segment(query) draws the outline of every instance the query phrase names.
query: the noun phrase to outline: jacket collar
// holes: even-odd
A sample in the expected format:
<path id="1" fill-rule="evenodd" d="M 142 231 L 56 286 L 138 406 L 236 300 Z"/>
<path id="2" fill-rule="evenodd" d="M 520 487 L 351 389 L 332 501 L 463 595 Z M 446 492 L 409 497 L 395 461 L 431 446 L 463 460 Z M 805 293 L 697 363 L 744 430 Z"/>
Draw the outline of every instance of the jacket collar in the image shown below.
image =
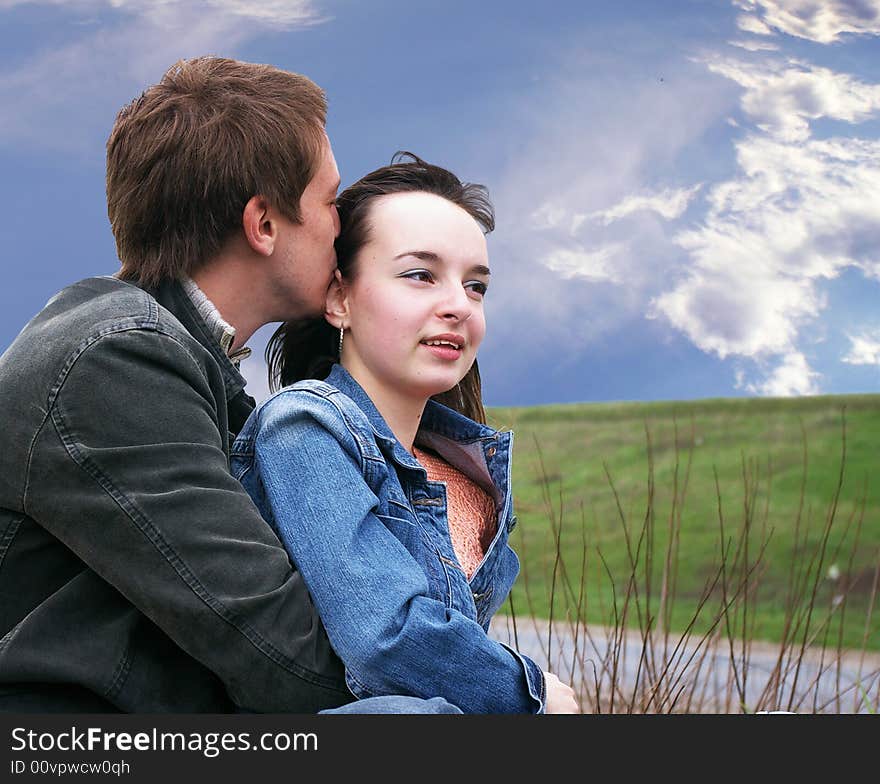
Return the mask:
<path id="1" fill-rule="evenodd" d="M 440 436 L 446 440 L 465 445 L 478 441 L 496 439 L 500 436 L 506 443 L 510 434 L 500 434 L 492 428 L 478 423 L 451 409 L 433 400 L 428 399 L 416 439 L 418 445 L 422 440 L 431 441 L 430 435 Z M 369 396 L 347 370 L 337 363 L 332 368 L 325 381 L 350 398 L 366 416 L 378 441 L 383 442 L 395 461 L 406 467 L 423 472 L 424 468 L 418 462 L 399 442 Z"/>
<path id="2" fill-rule="evenodd" d="M 228 357 L 205 321 L 198 312 L 196 306 L 178 281 L 164 281 L 157 288 L 147 290 L 159 303 L 173 314 L 190 334 L 214 357 L 223 375 L 227 399 L 231 400 L 243 390 L 247 382 Z"/>
<path id="3" fill-rule="evenodd" d="M 398 464 L 410 469 L 425 472 L 413 455 L 408 452 L 399 442 L 369 396 L 360 385 L 345 368 L 336 362 L 332 367 L 325 381 L 352 400 L 367 418 L 377 442 Z"/>

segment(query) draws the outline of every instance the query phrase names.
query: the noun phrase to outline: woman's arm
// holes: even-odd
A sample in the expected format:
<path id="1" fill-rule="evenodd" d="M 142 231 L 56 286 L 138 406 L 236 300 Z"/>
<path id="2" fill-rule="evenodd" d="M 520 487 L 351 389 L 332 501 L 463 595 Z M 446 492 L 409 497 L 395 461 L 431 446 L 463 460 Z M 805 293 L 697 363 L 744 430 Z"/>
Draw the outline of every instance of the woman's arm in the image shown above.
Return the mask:
<path id="1" fill-rule="evenodd" d="M 272 398 L 262 410 L 255 445 L 256 466 L 280 536 L 304 578 L 333 645 L 359 695 L 406 694 L 422 697 L 442 696 L 468 713 L 541 712 L 544 708 L 544 676 L 534 662 L 487 636 L 476 622 L 428 595 L 428 583 L 422 567 L 374 513 L 378 500 L 363 477 L 370 470 L 340 412 L 329 399 L 308 392 L 292 391 Z"/>

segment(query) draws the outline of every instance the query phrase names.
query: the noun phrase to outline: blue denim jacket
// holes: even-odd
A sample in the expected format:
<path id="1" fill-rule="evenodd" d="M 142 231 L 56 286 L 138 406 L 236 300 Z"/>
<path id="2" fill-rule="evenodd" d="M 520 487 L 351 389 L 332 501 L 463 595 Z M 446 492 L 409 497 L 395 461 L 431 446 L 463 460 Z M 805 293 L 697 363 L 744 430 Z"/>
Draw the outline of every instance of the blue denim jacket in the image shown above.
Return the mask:
<path id="1" fill-rule="evenodd" d="M 433 401 L 428 401 L 416 443 L 432 449 L 476 481 L 495 499 L 499 527 L 485 557 L 468 581 L 453 551 L 448 528 L 445 484 L 428 481 L 425 470 L 399 443 L 365 392 L 343 367 L 335 364 L 326 381 L 305 380 L 274 394 L 253 412 L 232 448 L 232 468 L 264 516 L 276 530 L 303 577 L 325 627 L 332 646 L 345 665 L 346 684 L 357 698 L 391 694 L 443 697 L 467 713 L 543 713 L 545 684 L 541 670 L 533 661 L 487 635 L 490 619 L 506 598 L 519 570 L 519 561 L 507 541 L 514 522 L 510 485 L 512 435 L 483 426 Z"/>

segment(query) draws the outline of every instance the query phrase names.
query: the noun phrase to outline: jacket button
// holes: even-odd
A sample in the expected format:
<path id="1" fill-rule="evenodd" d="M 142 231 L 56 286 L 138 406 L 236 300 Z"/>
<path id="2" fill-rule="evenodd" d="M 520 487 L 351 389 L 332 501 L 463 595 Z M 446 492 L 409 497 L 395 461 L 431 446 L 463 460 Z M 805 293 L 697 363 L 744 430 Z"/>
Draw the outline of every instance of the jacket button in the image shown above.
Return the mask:
<path id="1" fill-rule="evenodd" d="M 494 446 L 489 448 L 487 451 L 487 456 L 490 457 L 494 456 L 496 452 L 496 448 Z"/>

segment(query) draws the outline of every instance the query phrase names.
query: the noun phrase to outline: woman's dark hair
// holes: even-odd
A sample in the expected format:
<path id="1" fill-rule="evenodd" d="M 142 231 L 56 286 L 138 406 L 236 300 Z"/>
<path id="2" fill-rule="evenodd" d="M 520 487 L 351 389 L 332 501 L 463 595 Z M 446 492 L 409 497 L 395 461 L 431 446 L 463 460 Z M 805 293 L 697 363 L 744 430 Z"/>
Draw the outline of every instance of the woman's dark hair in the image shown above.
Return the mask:
<path id="1" fill-rule="evenodd" d="M 347 188 L 338 196 L 337 205 L 340 222 L 340 233 L 335 244 L 338 266 L 343 278 L 351 279 L 355 272 L 355 257 L 369 240 L 371 205 L 377 197 L 406 192 L 424 192 L 437 195 L 462 208 L 488 233 L 495 228 L 494 211 L 485 187 L 479 184 L 463 183 L 450 171 L 426 162 L 410 152 L 398 151 L 392 158 L 391 164 L 371 172 Z M 265 355 L 269 370 L 269 384 L 273 391 L 302 379 L 311 378 L 324 379 L 338 358 L 338 330 L 321 318 L 286 322 L 279 327 L 268 342 Z M 465 377 L 452 389 L 432 397 L 437 401 L 481 423 L 487 420 L 482 402 L 479 372 L 476 359 Z"/>

